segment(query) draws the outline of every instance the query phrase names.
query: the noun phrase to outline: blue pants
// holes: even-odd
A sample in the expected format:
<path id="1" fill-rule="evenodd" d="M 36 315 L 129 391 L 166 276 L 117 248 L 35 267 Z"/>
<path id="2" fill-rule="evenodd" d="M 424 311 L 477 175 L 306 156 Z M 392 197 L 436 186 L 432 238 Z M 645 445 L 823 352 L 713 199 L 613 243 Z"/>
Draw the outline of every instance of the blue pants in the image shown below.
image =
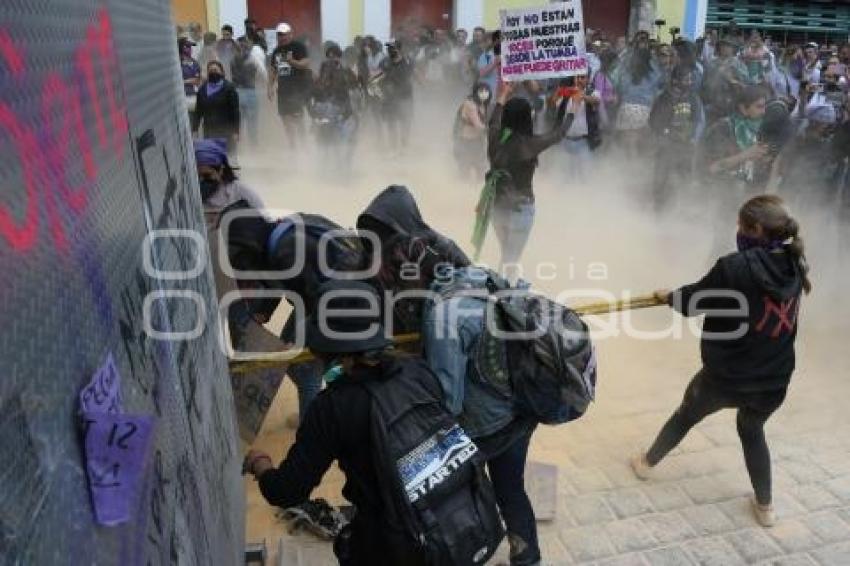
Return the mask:
<path id="1" fill-rule="evenodd" d="M 487 461 L 488 471 L 494 490 L 498 506 L 506 525 L 510 546 L 510 562 L 512 566 L 530 566 L 540 563 L 540 554 L 534 512 L 524 486 L 524 474 L 531 434 L 529 433 L 516 440 L 507 450 Z"/>
<path id="2" fill-rule="evenodd" d="M 322 376 L 323 368 L 321 362 L 313 361 L 289 366 L 287 373 L 293 381 L 298 391 L 299 413 L 299 422 L 302 422 L 310 405 L 322 389 Z M 288 318 L 281 332 L 281 340 L 285 343 L 294 343 L 296 338 L 296 326 L 299 322 L 294 315 Z"/>
<path id="3" fill-rule="evenodd" d="M 258 117 L 259 111 L 257 94 L 255 89 L 237 88 L 239 100 L 240 113 L 247 139 L 255 146 L 258 142 Z"/>
<path id="4" fill-rule="evenodd" d="M 494 229 L 501 248 L 501 262 L 500 270 L 504 271 L 505 265 L 517 264 L 527 243 L 534 220 L 535 208 L 534 203 L 528 202 L 509 207 L 501 207 L 497 204 L 494 208 L 492 217 Z"/>

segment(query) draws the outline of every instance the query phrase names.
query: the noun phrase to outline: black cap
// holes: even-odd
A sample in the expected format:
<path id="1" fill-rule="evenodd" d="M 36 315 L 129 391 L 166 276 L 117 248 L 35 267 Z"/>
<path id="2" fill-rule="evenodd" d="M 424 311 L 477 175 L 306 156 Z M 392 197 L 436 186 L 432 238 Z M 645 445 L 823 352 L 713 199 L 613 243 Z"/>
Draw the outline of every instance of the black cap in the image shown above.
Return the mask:
<path id="1" fill-rule="evenodd" d="M 384 349 L 390 346 L 392 342 L 384 334 L 384 328 L 381 322 L 381 307 L 377 291 L 370 285 L 362 281 L 348 280 L 331 280 L 321 285 L 317 291 L 319 302 L 316 311 L 306 320 L 306 346 L 314 352 L 328 354 L 358 353 Z"/>

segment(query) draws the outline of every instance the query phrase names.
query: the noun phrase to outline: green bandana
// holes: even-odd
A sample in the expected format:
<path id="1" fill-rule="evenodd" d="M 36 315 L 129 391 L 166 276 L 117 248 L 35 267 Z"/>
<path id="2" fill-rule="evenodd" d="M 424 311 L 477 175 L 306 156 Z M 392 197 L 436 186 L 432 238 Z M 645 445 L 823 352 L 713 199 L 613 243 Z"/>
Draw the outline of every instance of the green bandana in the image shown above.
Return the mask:
<path id="1" fill-rule="evenodd" d="M 732 127 L 737 145 L 742 150 L 746 149 L 754 145 L 757 141 L 758 133 L 761 127 L 762 119 L 755 119 L 747 118 L 737 113 L 733 113 L 730 117 Z"/>

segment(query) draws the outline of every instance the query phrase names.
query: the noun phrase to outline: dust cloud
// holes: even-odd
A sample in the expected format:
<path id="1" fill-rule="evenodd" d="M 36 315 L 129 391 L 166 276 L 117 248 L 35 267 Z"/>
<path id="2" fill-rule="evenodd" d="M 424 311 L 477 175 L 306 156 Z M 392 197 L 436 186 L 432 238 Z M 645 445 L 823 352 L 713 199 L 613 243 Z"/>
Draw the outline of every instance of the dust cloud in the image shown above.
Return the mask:
<path id="1" fill-rule="evenodd" d="M 681 188 L 667 212 L 659 215 L 653 209 L 650 188 L 653 158 L 633 162 L 613 152 L 597 155 L 585 179 L 577 180 L 563 166 L 563 149 L 554 146 L 543 155 L 535 181 L 536 219 L 523 259 L 525 278 L 551 297 L 568 290 L 597 289 L 619 296 L 625 292 L 637 295 L 696 281 L 711 267 L 716 233 L 730 253 L 735 248 L 736 214 L 719 214 L 711 196 L 695 188 Z M 335 175 L 332 165 L 314 148 L 292 152 L 285 143 L 279 122 L 269 107 L 264 110 L 262 148 L 245 150 L 240 157 L 242 179 L 275 208 L 323 214 L 344 226 L 353 226 L 360 211 L 381 190 L 391 184 L 404 184 L 414 192 L 426 221 L 470 252 L 474 210 L 483 180 L 458 176 L 452 153 L 451 133 L 455 112 L 464 94 L 443 95 L 425 90 L 418 93 L 411 144 L 403 156 L 384 146 L 369 123 L 360 125 L 352 173 Z M 626 474 L 625 461 L 631 452 L 647 444 L 679 402 L 685 386 L 700 365 L 698 335 L 686 330 L 680 339 L 641 340 L 622 332 L 624 326 L 662 333 L 682 320 L 668 309 L 659 308 L 596 319 L 593 329 L 614 323 L 620 335 L 598 341 L 600 366 L 597 401 L 586 417 L 565 427 L 542 427 L 532 446 L 532 459 L 554 462 L 562 468 L 593 462 Z M 814 419 L 847 423 L 847 417 L 839 403 L 823 407 L 823 395 L 846 399 L 850 389 L 841 371 L 850 366 L 850 351 L 847 347 L 850 309 L 844 283 L 850 273 L 847 250 L 850 229 L 838 225 L 835 210 L 808 208 L 805 195 L 788 199 L 800 222 L 807 245 L 815 290 L 802 304 L 797 370 L 786 405 L 776 414 L 777 430 L 793 430 Z M 256 444 L 277 459 L 284 454 L 293 434 L 283 423 L 296 409 L 294 388 L 287 379 Z M 246 482 L 249 504 L 248 541 L 283 532 L 251 482 Z M 337 471 L 326 478 L 317 494 L 340 504 L 341 475 Z M 499 249 L 491 229 L 481 257 L 484 264 L 498 265 Z M 711 418 L 725 421 L 734 430 L 732 413 Z M 280 312 L 272 324 L 280 327 Z"/>

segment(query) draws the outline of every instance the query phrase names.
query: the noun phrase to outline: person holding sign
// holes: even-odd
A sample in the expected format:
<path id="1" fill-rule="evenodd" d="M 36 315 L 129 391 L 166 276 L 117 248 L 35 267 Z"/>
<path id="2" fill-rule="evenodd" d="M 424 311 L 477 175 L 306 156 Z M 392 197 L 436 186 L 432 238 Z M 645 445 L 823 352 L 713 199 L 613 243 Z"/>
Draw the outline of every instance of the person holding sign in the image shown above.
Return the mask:
<path id="1" fill-rule="evenodd" d="M 501 249 L 500 271 L 510 278 L 504 271 L 518 261 L 527 242 L 533 222 L 535 212 L 533 186 L 533 177 L 537 167 L 539 155 L 548 148 L 559 143 L 572 124 L 575 115 L 566 113 L 567 107 L 566 101 L 561 103 L 554 126 L 549 132 L 541 135 L 534 135 L 531 104 L 523 98 L 511 98 L 514 88 L 513 84 L 505 82 L 501 85 L 488 129 L 488 153 L 490 167 L 476 212 L 477 216 L 473 239 L 477 257 L 486 234 L 487 224 L 492 214 L 492 221 Z"/>

